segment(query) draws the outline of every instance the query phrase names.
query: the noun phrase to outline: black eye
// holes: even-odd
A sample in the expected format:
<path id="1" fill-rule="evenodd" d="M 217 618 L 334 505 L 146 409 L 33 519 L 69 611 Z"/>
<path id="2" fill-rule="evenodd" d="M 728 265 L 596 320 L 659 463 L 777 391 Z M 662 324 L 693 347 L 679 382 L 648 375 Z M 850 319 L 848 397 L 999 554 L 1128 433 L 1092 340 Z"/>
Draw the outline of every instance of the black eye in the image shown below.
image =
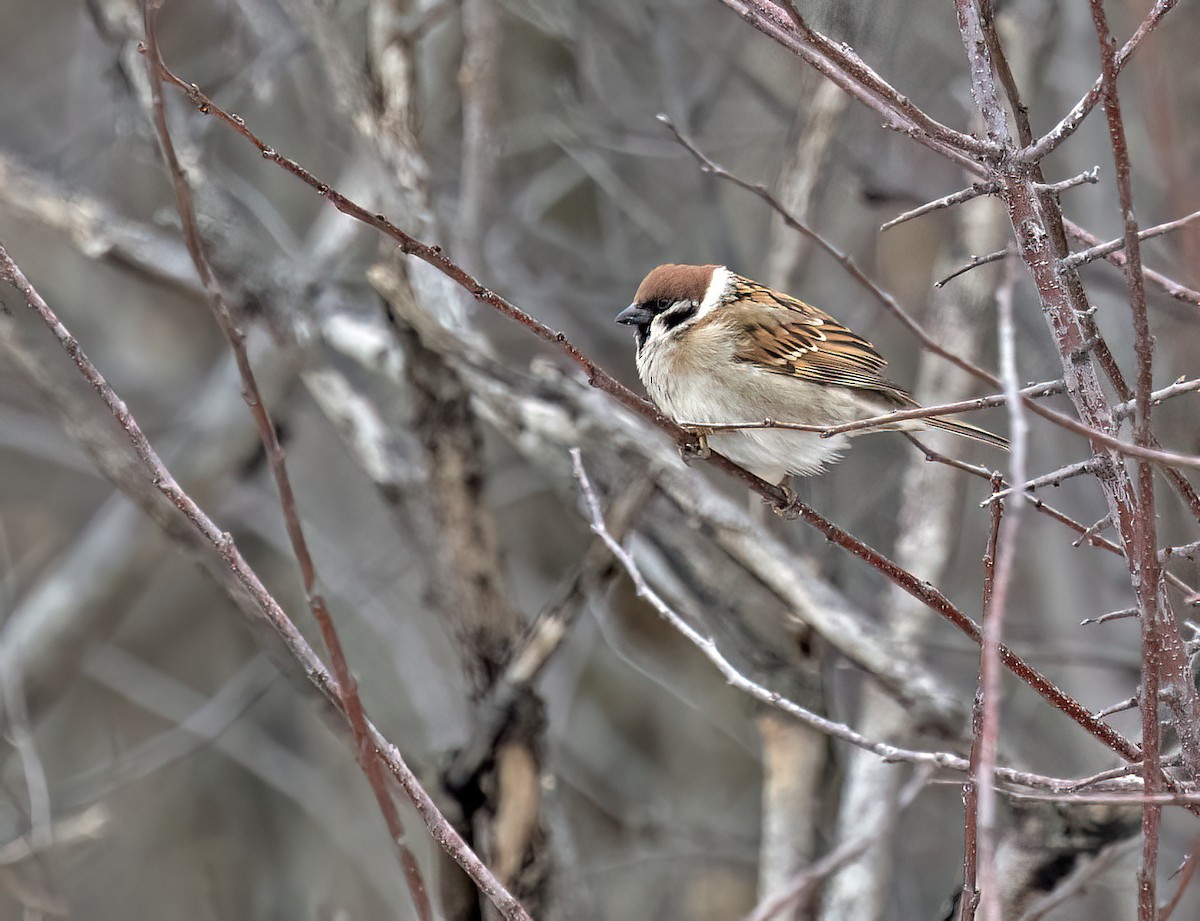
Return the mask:
<path id="1" fill-rule="evenodd" d="M 652 311 L 656 315 L 663 312 L 670 306 L 670 302 L 664 298 L 660 298 L 651 302 L 649 306 Z"/>

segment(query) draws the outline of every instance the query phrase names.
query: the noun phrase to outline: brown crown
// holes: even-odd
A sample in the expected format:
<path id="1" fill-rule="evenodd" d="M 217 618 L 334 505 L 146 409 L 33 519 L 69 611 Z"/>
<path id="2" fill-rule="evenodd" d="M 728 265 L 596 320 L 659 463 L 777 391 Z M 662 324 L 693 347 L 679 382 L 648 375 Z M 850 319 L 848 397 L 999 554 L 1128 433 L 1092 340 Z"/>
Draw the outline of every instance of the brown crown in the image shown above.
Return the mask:
<path id="1" fill-rule="evenodd" d="M 671 302 L 691 300 L 701 302 L 708 290 L 714 272 L 719 266 L 705 265 L 665 264 L 654 268 L 641 282 L 634 299 L 635 304 L 645 304 L 659 299 Z"/>

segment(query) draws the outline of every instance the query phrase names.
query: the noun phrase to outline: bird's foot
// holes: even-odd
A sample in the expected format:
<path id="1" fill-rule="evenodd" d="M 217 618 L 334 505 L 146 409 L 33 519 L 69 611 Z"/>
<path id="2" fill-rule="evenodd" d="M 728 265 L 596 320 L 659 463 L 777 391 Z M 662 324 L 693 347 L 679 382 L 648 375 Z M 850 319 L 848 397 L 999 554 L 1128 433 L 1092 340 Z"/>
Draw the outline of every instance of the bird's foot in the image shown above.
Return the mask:
<path id="1" fill-rule="evenodd" d="M 767 500 L 775 514 L 786 520 L 793 520 L 799 516 L 798 501 L 798 495 L 788 484 L 786 476 L 776 487 L 784 494 L 779 499 Z"/>
<path id="2" fill-rule="evenodd" d="M 697 439 L 695 443 L 687 442 L 680 445 L 680 454 L 685 463 L 690 463 L 695 460 L 706 460 L 712 455 L 707 440 L 710 431 L 704 428 L 690 426 L 685 429 Z"/>

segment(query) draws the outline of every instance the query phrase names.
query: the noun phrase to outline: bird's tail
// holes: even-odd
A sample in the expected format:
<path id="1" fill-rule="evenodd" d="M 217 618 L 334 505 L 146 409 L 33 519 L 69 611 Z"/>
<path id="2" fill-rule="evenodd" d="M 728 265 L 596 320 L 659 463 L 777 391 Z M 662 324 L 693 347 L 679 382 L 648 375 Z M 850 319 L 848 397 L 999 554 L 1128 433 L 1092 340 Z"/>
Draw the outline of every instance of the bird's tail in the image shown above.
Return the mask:
<path id="1" fill-rule="evenodd" d="M 960 436 L 984 443 L 1003 450 L 1009 450 L 1009 441 L 1004 438 L 984 429 L 952 419 L 941 417 L 931 417 L 922 421 L 929 427 L 944 430 Z"/>

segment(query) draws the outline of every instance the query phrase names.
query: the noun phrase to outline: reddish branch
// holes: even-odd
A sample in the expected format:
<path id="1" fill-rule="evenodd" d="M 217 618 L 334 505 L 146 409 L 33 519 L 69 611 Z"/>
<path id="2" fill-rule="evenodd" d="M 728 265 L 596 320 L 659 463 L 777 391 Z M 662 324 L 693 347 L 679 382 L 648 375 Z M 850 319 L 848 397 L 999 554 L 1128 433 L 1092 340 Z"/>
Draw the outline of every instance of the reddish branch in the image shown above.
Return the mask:
<path id="1" fill-rule="evenodd" d="M 1161 584 L 1161 563 L 1157 550 L 1153 470 L 1147 462 L 1137 463 L 1138 508 L 1126 543 L 1139 610 L 1142 636 L 1142 677 L 1140 691 L 1143 760 L 1143 792 L 1152 795 L 1161 791 L 1161 732 L 1159 720 L 1159 695 L 1166 629 Z M 1134 427 L 1135 442 L 1144 446 L 1152 442 L 1151 413 L 1153 342 L 1147 314 L 1138 227 L 1132 200 L 1131 167 L 1118 93 L 1115 45 L 1101 0 L 1089 0 L 1100 51 L 1104 107 L 1116 169 L 1117 187 L 1124 228 L 1125 274 L 1129 288 L 1135 338 L 1137 364 Z M 1157 916 L 1157 869 L 1162 807 L 1148 801 L 1142 808 L 1142 861 L 1138 876 L 1139 921 L 1153 921 Z"/>

